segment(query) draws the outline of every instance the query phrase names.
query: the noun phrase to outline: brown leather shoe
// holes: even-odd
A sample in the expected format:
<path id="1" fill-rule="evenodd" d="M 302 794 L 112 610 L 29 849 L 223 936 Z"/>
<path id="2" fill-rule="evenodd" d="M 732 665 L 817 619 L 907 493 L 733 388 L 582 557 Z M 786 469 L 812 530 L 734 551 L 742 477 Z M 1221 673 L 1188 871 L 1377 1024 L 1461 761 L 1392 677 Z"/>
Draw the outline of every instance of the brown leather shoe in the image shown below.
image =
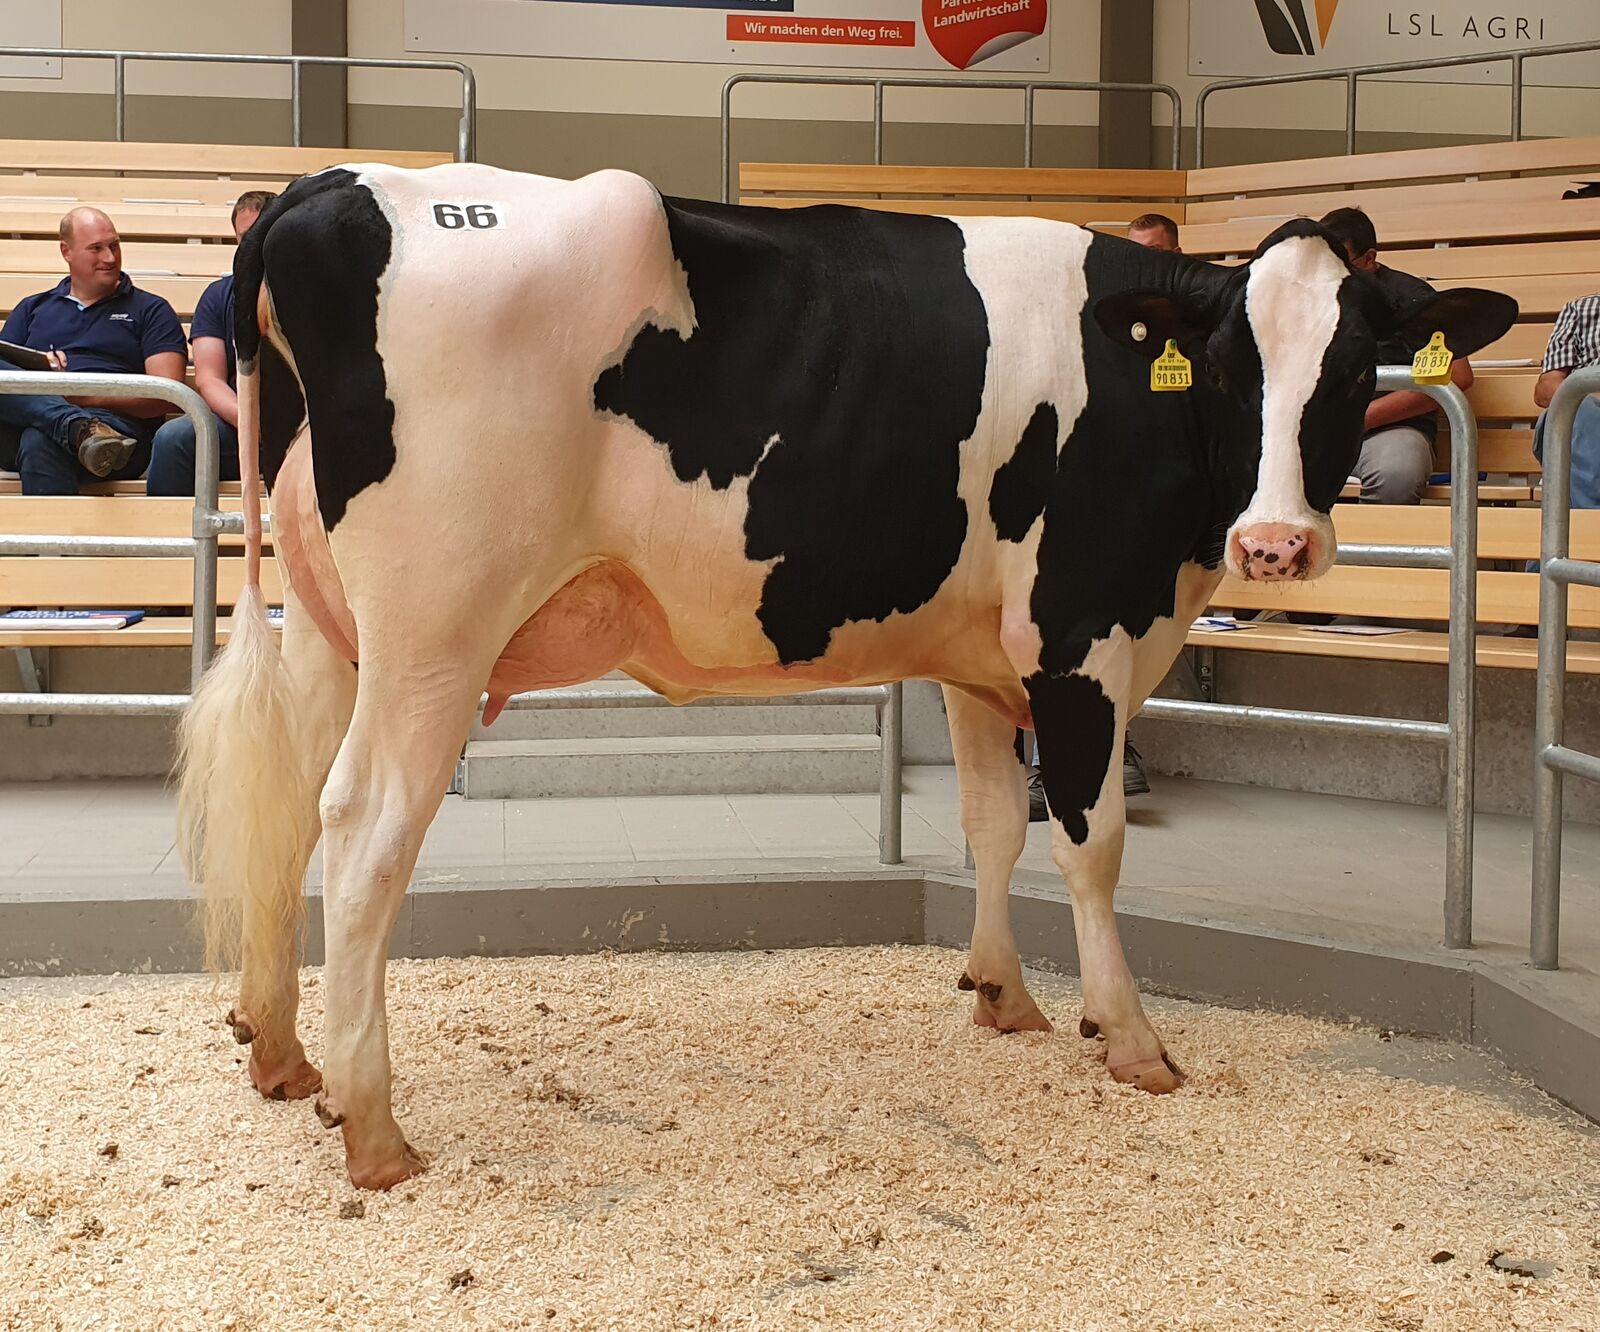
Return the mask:
<path id="1" fill-rule="evenodd" d="M 127 464 L 139 442 L 105 422 L 91 419 L 79 425 L 74 434 L 74 443 L 79 463 L 94 476 L 104 479 Z"/>

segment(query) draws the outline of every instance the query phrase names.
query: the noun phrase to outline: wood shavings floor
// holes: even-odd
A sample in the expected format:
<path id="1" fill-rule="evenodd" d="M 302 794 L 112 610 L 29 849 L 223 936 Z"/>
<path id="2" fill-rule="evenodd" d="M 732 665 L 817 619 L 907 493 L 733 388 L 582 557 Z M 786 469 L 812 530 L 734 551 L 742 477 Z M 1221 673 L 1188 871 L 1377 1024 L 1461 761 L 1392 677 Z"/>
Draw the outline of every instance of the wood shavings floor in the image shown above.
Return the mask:
<path id="1" fill-rule="evenodd" d="M 1075 987 L 1057 978 L 1032 978 L 1058 1033 L 998 1038 L 971 1025 L 954 983 L 965 957 L 943 949 L 902 948 L 737 955 L 647 955 L 391 964 L 397 1111 L 412 1141 L 433 1157 L 431 1172 L 388 1195 L 358 1195 L 345 1181 L 338 1135 L 322 1132 L 306 1103 L 267 1104 L 248 1089 L 206 981 L 188 977 L 0 983 L 0 1327 L 20 1329 L 604 1328 L 1081 1330 L 1142 1329 L 1373 1329 L 1390 1332 L 1600 1328 L 1600 1141 L 1586 1124 L 1499 1075 L 1463 1091 L 1474 1055 L 1307 1020 L 1153 1000 L 1150 1008 L 1191 1082 L 1175 1097 L 1156 1099 L 1113 1085 L 1077 1028 Z M 1486 1266 L 1496 1251 L 1554 1266 L 1548 1280 L 1509 1275 Z M 321 978 L 308 972 L 307 1045 L 318 1045 Z M 1406 1045 L 1405 1076 L 1380 1072 Z"/>

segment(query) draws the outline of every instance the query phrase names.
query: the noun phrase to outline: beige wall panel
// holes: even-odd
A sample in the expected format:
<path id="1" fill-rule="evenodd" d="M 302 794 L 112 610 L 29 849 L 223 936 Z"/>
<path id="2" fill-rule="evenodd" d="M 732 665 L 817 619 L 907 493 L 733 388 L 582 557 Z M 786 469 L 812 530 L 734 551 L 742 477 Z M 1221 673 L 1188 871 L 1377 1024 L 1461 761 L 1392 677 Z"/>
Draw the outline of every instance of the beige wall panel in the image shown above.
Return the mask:
<path id="1" fill-rule="evenodd" d="M 63 0 L 63 45 L 76 48 L 279 54 L 290 49 L 290 0 L 161 0 L 151 3 L 128 0 Z M 214 66 L 152 65 L 128 64 L 127 82 L 131 96 L 143 93 L 183 96 L 289 97 L 290 78 L 287 69 Z M 60 80 L 0 79 L 0 92 L 55 93 L 109 93 L 113 81 L 110 61 L 68 60 Z"/>
<path id="2" fill-rule="evenodd" d="M 1362 81 L 1359 91 L 1358 125 L 1362 151 L 1378 149 L 1377 135 L 1410 134 L 1409 147 L 1428 142 L 1480 141 L 1509 135 L 1510 95 L 1508 87 Z M 1279 131 L 1331 131 L 1339 135 L 1334 151 L 1342 152 L 1346 94 L 1342 83 L 1332 82 L 1267 87 L 1213 95 L 1207 106 L 1208 134 L 1212 128 L 1251 129 L 1274 127 Z M 1171 84 L 1183 94 L 1186 118 L 1192 120 L 1197 95 L 1209 80 L 1187 74 L 1191 0 L 1155 0 L 1154 80 Z M 1525 98 L 1524 133 L 1531 137 L 1561 137 L 1591 134 L 1600 118 L 1600 91 L 1587 89 L 1531 88 Z M 1156 102 L 1157 123 L 1168 123 L 1165 102 Z M 1237 160 L 1210 152 L 1213 161 Z"/>
<path id="3" fill-rule="evenodd" d="M 718 117 L 723 83 L 737 66 L 466 56 L 478 76 L 480 105 L 488 109 L 644 115 Z M 816 88 L 801 90 L 768 87 L 736 93 L 735 112 L 756 117 L 830 119 L 871 119 L 871 96 L 869 91 Z M 903 90 L 887 94 L 888 118 L 976 123 L 1020 122 L 1020 95 L 975 92 L 963 94 L 957 111 L 953 94 Z M 1048 79 L 1088 81 L 1098 75 L 1099 18 L 1097 6 L 1070 0 L 1052 24 L 1052 67 Z M 448 75 L 426 76 L 386 70 L 356 71 L 351 74 L 350 97 L 354 104 L 451 106 L 459 101 L 458 86 Z M 384 58 L 428 57 L 404 51 L 403 0 L 348 0 L 350 55 Z M 1094 124 L 1097 110 L 1093 96 L 1041 95 L 1038 106 L 1040 123 Z M 813 69 L 789 72 L 819 74 L 833 72 Z"/>

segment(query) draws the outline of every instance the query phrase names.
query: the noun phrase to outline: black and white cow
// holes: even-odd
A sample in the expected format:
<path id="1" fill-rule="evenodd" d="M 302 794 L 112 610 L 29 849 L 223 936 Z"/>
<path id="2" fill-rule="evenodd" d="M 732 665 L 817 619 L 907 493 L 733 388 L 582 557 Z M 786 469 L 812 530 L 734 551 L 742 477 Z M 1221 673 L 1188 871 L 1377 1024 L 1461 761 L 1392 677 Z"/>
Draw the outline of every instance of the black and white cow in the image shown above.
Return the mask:
<path id="1" fill-rule="evenodd" d="M 267 1096 L 307 1096 L 323 1083 L 298 1041 L 295 929 L 305 868 L 320 827 L 325 842 L 326 1016 L 324 1123 L 342 1125 L 352 1179 L 384 1188 L 421 1167 L 391 1115 L 384 950 L 423 837 L 486 687 L 491 718 L 512 691 L 582 682 L 617 667 L 676 702 L 714 693 L 779 694 L 831 685 L 931 677 L 944 685 L 978 880 L 978 910 L 964 987 L 976 990 L 975 1021 L 1004 1030 L 1049 1027 L 1025 988 L 1007 916 L 1008 880 L 1025 838 L 1026 796 L 1012 729 L 1038 730 L 1055 858 L 1070 888 L 1082 964 L 1085 1032 L 1100 1032 L 1113 1077 L 1164 1092 L 1182 1079 L 1142 1010 L 1111 911 L 1125 830 L 1119 754 L 1124 727 L 1166 671 L 1225 568 L 1257 580 L 1316 577 L 1336 555 L 1328 512 L 1354 463 L 1379 340 L 1397 328 L 1414 345 L 1441 329 L 1459 356 L 1503 333 L 1516 309 L 1506 297 L 1464 290 L 1397 312 L 1313 222 L 1288 222 L 1243 267 L 1220 268 L 1042 219 L 911 217 L 835 206 L 779 212 L 664 198 L 638 176 L 607 171 L 570 183 L 457 164 L 418 172 L 358 165 L 303 179 L 268 208 L 236 263 L 245 495 L 258 465 L 272 492 L 275 547 L 290 588 L 281 658 L 252 589 L 185 723 L 180 840 L 191 875 L 206 889 L 217 956 L 243 958 L 236 1035 L 253 1043 L 250 1077 Z M 1149 362 L 1172 340 L 1194 366 L 1190 390 L 1153 394 Z"/>

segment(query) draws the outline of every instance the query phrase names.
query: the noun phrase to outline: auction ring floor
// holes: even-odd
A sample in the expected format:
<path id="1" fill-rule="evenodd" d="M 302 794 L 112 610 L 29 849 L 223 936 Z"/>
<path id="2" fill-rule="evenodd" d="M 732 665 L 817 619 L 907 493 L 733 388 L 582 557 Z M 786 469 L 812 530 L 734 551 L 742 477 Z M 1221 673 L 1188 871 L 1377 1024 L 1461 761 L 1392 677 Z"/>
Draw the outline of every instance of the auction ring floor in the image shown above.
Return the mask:
<path id="1" fill-rule="evenodd" d="M 1057 1033 L 1000 1037 L 973 1027 L 953 983 L 964 955 L 932 946 L 394 962 L 389 989 L 398 1114 L 432 1169 L 389 1195 L 357 1195 L 344 1179 L 338 1135 L 323 1133 L 305 1103 L 268 1104 L 249 1089 L 206 981 L 189 976 L 0 980 L 0 1327 L 386 1328 L 390 1327 L 1048 1329 L 1593 1329 L 1600 1302 L 1600 1135 L 1476 1051 L 1315 1020 L 1152 998 L 1152 1014 L 1191 1078 L 1180 1095 L 1157 1099 L 1114 1085 L 1076 1026 L 1076 986 L 1052 974 L 1029 978 Z M 314 1056 L 320 1028 L 320 976 L 307 972 L 305 1026 Z"/>

